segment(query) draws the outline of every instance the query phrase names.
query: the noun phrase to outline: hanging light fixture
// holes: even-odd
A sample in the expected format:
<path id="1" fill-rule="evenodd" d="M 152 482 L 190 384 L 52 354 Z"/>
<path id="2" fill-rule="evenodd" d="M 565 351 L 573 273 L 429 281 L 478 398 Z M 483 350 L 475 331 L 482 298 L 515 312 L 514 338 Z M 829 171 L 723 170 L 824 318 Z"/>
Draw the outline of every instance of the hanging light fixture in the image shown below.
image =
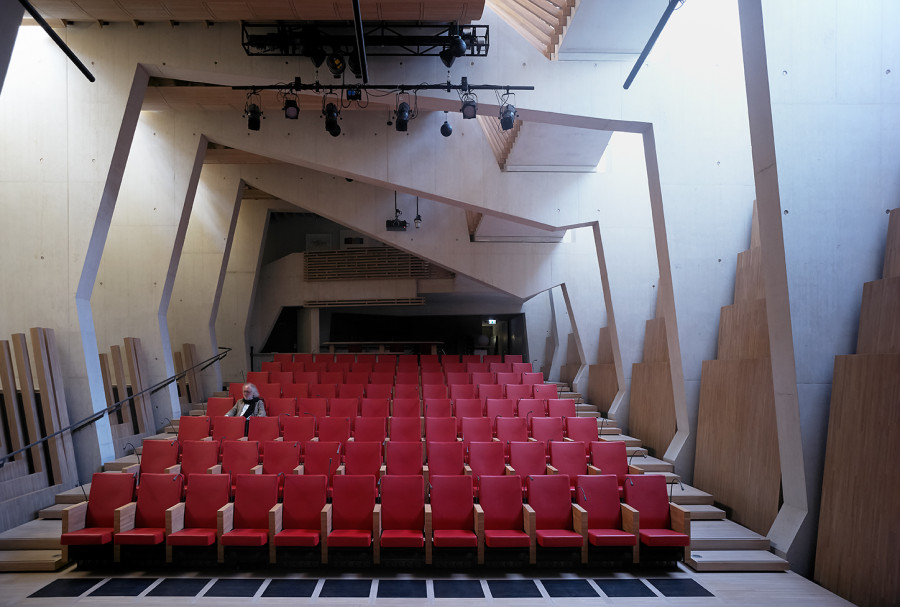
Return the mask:
<path id="1" fill-rule="evenodd" d="M 407 131 L 411 113 L 409 104 L 405 101 L 399 104 L 396 113 L 396 122 L 395 127 L 398 132 L 403 132 Z"/>
<path id="2" fill-rule="evenodd" d="M 299 111 L 298 98 L 294 95 L 290 95 L 286 94 L 284 97 L 283 108 L 284 114 L 286 119 L 295 120 L 299 118 Z"/>
<path id="3" fill-rule="evenodd" d="M 415 228 L 418 229 L 420 228 L 422 221 L 421 215 L 419 213 L 419 198 L 417 195 L 416 200 L 416 215 L 414 219 Z"/>
<path id="4" fill-rule="evenodd" d="M 478 109 L 477 96 L 471 92 L 466 92 L 461 95 L 462 104 L 460 109 L 463 119 L 473 119 L 476 117 Z"/>
<path id="5" fill-rule="evenodd" d="M 261 124 L 261 120 L 263 116 L 263 112 L 261 108 L 261 99 L 258 93 L 253 89 L 248 95 L 246 104 L 245 105 L 243 117 L 246 117 L 248 121 L 248 130 L 259 131 Z"/>
<path id="6" fill-rule="evenodd" d="M 326 57 L 326 64 L 329 70 L 335 78 L 340 78 L 346 69 L 346 64 L 343 57 L 335 52 Z"/>
<path id="7" fill-rule="evenodd" d="M 442 136 L 447 137 L 452 136 L 453 129 L 448 120 L 448 113 L 449 112 L 445 111 L 445 120 L 440 129 Z"/>
<path id="8" fill-rule="evenodd" d="M 335 103 L 328 101 L 329 95 L 334 96 L 334 93 L 328 93 L 323 98 L 323 107 L 322 114 L 325 118 L 325 130 L 334 137 L 338 137 L 341 133 L 341 128 L 338 122 L 340 114 L 340 111 Z"/>

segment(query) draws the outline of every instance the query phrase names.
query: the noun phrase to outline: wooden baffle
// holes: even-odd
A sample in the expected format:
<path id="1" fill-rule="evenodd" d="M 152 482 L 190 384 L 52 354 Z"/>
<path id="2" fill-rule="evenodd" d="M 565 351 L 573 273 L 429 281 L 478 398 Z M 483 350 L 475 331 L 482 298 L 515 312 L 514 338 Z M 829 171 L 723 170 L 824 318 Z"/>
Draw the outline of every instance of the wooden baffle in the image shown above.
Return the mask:
<path id="1" fill-rule="evenodd" d="M 101 371 L 106 399 L 106 406 L 110 407 L 122 400 L 128 399 L 119 410 L 108 415 L 117 454 L 123 449 L 127 443 L 138 444 L 143 436 L 155 434 L 156 430 L 150 397 L 148 393 L 138 394 L 150 386 L 143 367 L 143 353 L 140 339 L 128 337 L 124 341 L 124 346 L 114 345 L 110 347 L 110 352 L 100 354 Z"/>
<path id="2" fill-rule="evenodd" d="M 889 461 L 887 467 L 874 464 L 892 456 L 900 436 L 900 208 L 890 212 L 883 278 L 864 284 L 856 355 L 835 356 L 814 575 L 816 582 L 858 605 L 895 605 L 900 594 L 900 561 L 897 557 L 896 539 L 900 536 L 900 520 L 896 514 L 900 503 L 900 485 Z"/>
<path id="3" fill-rule="evenodd" d="M 185 343 L 182 347 L 182 351 L 173 351 L 173 358 L 175 370 L 180 377 L 177 382 L 179 401 L 182 405 L 205 402 L 206 400 L 200 379 L 199 369 L 193 368 L 199 360 L 195 344 Z"/>
<path id="4" fill-rule="evenodd" d="M 617 394 L 619 389 L 610 335 L 608 327 L 604 327 L 599 330 L 598 351 L 597 363 L 589 366 L 588 395 L 588 401 L 605 415 L 609 414 L 610 408 Z"/>
<path id="5" fill-rule="evenodd" d="M 640 437 L 644 446 L 648 448 L 651 454 L 661 457 L 666 451 L 676 432 L 676 420 L 673 385 L 668 350 L 665 317 L 659 317 L 647 321 L 642 362 L 633 364 L 630 402 L 629 409 L 629 431 L 632 435 Z"/>

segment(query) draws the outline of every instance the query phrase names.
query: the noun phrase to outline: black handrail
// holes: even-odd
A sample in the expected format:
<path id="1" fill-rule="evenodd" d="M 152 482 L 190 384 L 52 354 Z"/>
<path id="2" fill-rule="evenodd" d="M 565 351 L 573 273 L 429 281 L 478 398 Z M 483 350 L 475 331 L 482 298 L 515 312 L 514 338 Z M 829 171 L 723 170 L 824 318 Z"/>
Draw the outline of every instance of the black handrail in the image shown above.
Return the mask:
<path id="1" fill-rule="evenodd" d="M 117 402 L 104 410 L 96 412 L 88 417 L 73 423 L 66 427 L 25 446 L 13 452 L 0 457 L 0 468 L 17 455 L 26 451 L 66 432 L 74 432 L 92 424 L 108 414 L 118 412 L 125 403 L 145 393 L 153 393 L 182 378 L 189 372 L 198 367 L 201 371 L 225 357 L 233 349 L 219 346 L 222 352 L 196 364 L 187 369 L 137 393 L 131 395 Z"/>

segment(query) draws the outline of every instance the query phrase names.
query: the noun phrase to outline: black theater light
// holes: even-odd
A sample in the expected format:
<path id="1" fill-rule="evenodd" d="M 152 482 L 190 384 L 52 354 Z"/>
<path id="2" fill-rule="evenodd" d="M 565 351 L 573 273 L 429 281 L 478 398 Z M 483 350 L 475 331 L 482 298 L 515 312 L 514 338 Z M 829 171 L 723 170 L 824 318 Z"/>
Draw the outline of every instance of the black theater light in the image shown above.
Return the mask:
<path id="1" fill-rule="evenodd" d="M 260 130 L 261 120 L 263 116 L 263 112 L 261 108 L 261 98 L 256 90 L 252 90 L 248 94 L 243 116 L 247 118 L 249 130 L 258 131 Z"/>
<path id="2" fill-rule="evenodd" d="M 294 120 L 298 119 L 299 115 L 299 110 L 298 101 L 296 97 L 289 97 L 285 96 L 283 107 L 284 114 L 286 119 Z"/>
<path id="3" fill-rule="evenodd" d="M 447 137 L 452 136 L 453 129 L 448 120 L 447 112 L 445 110 L 445 120 L 440 129 L 442 136 Z"/>
<path id="4" fill-rule="evenodd" d="M 396 111 L 396 116 L 395 127 L 398 132 L 403 132 L 407 131 L 409 121 L 411 117 L 411 110 L 408 102 L 404 101 L 399 104 Z"/>
<path id="5" fill-rule="evenodd" d="M 323 112 L 325 119 L 325 129 L 332 137 L 338 137 L 341 133 L 341 128 L 338 122 L 338 120 L 340 113 L 337 107 L 334 103 L 327 103 Z"/>
<path id="6" fill-rule="evenodd" d="M 500 122 L 502 130 L 505 131 L 512 129 L 514 125 L 516 117 L 516 108 L 511 104 L 506 104 L 500 108 Z"/>
<path id="7" fill-rule="evenodd" d="M 329 70 L 335 78 L 340 78 L 346 69 L 346 63 L 341 55 L 337 54 L 331 54 L 326 57 L 325 62 Z"/>

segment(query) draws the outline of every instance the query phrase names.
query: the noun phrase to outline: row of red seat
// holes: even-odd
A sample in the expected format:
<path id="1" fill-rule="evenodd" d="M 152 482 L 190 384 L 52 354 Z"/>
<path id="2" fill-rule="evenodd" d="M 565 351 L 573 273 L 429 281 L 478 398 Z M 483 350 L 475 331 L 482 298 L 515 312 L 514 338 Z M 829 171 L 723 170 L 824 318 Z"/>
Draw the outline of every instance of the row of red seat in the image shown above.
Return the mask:
<path id="1" fill-rule="evenodd" d="M 534 373 L 530 363 L 464 363 L 402 367 L 392 367 L 390 363 L 383 364 L 330 362 L 326 363 L 292 363 L 286 366 L 279 363 L 270 362 L 261 364 L 261 370 L 247 373 L 247 381 L 254 383 L 280 382 L 285 383 L 305 381 L 306 374 L 328 375 L 335 378 L 343 376 L 343 381 L 352 381 L 356 383 L 365 383 L 372 381 L 372 377 L 384 379 L 375 383 L 384 383 L 392 379 L 391 383 L 450 383 L 454 375 L 458 376 L 484 374 L 501 383 L 519 382 L 525 374 L 529 382 L 543 381 L 542 373 Z M 349 377 L 362 378 L 359 380 L 350 380 Z"/>
<path id="2" fill-rule="evenodd" d="M 463 355 L 451 354 L 438 355 L 434 354 L 397 354 L 387 353 L 375 354 L 353 353 L 275 353 L 272 361 L 284 364 L 295 362 L 305 362 L 378 363 L 391 363 L 395 366 L 404 367 L 436 364 L 469 363 L 522 363 L 522 355 L 492 355 L 470 354 Z"/>
<path id="3" fill-rule="evenodd" d="M 225 547 L 268 549 L 269 562 L 277 563 L 279 549 L 320 547 L 322 564 L 329 562 L 329 548 L 372 548 L 374 564 L 379 564 L 382 549 L 403 548 L 424 549 L 425 562 L 431 564 L 434 548 L 462 548 L 476 551 L 478 564 L 484 563 L 486 549 L 528 549 L 530 564 L 536 564 L 538 549 L 580 548 L 582 564 L 589 562 L 589 546 L 631 549 L 632 562 L 639 562 L 641 547 L 683 548 L 686 557 L 690 541 L 690 513 L 667 501 L 664 478 L 657 476 L 629 476 L 625 491 L 625 503 L 620 505 L 615 477 L 609 475 L 579 476 L 574 480 L 578 497 L 573 505 L 567 489 L 572 483 L 565 475 L 527 477 L 528 504 L 522 504 L 522 484 L 518 476 L 482 476 L 478 504 L 473 503 L 472 476 L 431 476 L 430 503 L 425 501 L 425 478 L 420 475 L 388 475 L 380 480 L 380 503 L 376 503 L 376 480 L 374 475 L 335 476 L 330 504 L 324 475 L 290 475 L 284 478 L 282 500 L 278 498 L 279 475 L 237 475 L 232 503 L 230 477 L 223 474 L 193 474 L 186 500 L 181 502 L 182 474 L 145 474 L 137 492 L 137 500 L 133 503 L 134 477 L 129 474 L 98 473 L 93 476 L 90 499 L 63 510 L 62 558 L 78 560 L 78 547 L 113 545 L 113 560 L 121 560 L 121 546 L 166 546 L 166 561 L 171 563 L 175 547 L 216 547 L 218 562 L 225 562 Z"/>

